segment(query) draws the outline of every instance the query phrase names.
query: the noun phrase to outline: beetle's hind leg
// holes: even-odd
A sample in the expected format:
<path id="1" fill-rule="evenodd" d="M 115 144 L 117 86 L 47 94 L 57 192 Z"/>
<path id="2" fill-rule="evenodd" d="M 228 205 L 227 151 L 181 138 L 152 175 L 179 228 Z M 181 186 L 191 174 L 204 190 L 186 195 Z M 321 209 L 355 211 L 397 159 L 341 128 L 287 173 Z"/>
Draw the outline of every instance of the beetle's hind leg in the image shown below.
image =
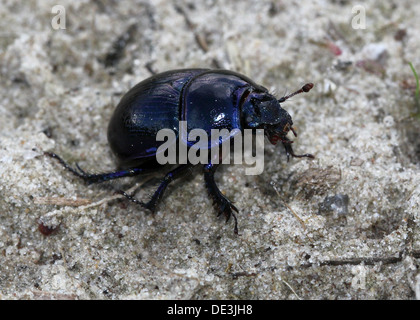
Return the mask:
<path id="1" fill-rule="evenodd" d="M 144 168 L 140 168 L 142 167 L 119 170 L 114 172 L 94 174 L 87 173 L 84 171 L 76 164 L 77 170 L 73 168 L 69 165 L 60 157 L 56 154 L 51 152 L 44 152 L 44 156 L 45 155 L 58 160 L 59 163 L 66 169 L 76 176 L 82 179 L 88 183 L 97 183 L 115 179 L 119 178 L 126 177 L 134 176 L 153 171 L 150 169 Z"/>
<path id="2" fill-rule="evenodd" d="M 233 216 L 235 225 L 234 230 L 235 234 L 239 233 L 238 232 L 237 219 L 234 211 L 238 212 L 238 209 L 233 205 L 231 201 L 224 196 L 219 189 L 214 179 L 214 175 L 217 169 L 218 165 L 212 164 L 211 163 L 204 166 L 204 175 L 205 185 L 209 194 L 212 198 L 214 204 L 217 208 L 219 217 L 223 213 L 226 217 L 226 221 L 228 221 L 232 215 Z"/>

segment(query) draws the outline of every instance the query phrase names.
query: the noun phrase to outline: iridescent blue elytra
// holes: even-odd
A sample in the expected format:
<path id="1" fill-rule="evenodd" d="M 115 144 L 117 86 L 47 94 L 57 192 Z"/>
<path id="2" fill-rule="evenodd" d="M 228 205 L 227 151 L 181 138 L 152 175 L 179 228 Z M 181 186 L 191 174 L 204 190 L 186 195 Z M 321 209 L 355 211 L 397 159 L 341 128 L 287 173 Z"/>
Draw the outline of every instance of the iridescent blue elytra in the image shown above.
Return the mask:
<path id="1" fill-rule="evenodd" d="M 118 160 L 119 169 L 114 172 L 95 174 L 86 173 L 78 166 L 75 170 L 57 155 L 50 152 L 44 153 L 56 159 L 74 174 L 91 183 L 100 182 L 118 178 L 137 175 L 166 168 L 156 161 L 156 151 L 165 142 L 156 140 L 157 132 L 164 128 L 173 130 L 179 139 L 179 121 L 187 121 L 187 133 L 196 128 L 205 130 L 210 138 L 212 129 L 238 129 L 240 133 L 245 129 L 264 129 L 264 133 L 273 145 L 280 141 L 285 148 L 287 156 L 313 158 L 311 154 L 295 155 L 291 146 L 292 141 L 286 136 L 290 130 L 296 135 L 291 117 L 279 104 L 298 93 L 307 92 L 314 86 L 310 82 L 290 95 L 278 99 L 269 93 L 266 88 L 257 84 L 247 77 L 235 72 L 224 70 L 196 69 L 182 69 L 164 72 L 153 76 L 139 83 L 124 95 L 115 110 L 108 127 L 108 141 Z M 218 166 L 210 162 L 203 166 L 205 185 L 220 215 L 224 214 L 227 220 L 233 215 L 235 222 L 235 233 L 237 233 L 237 220 L 233 211 L 238 211 L 234 205 L 223 195 L 215 183 L 214 176 Z M 147 204 L 122 191 L 120 192 L 132 201 L 154 211 L 168 184 L 193 166 L 189 163 L 180 165 L 167 173 L 157 190 Z M 224 140 L 213 142 L 221 144 Z M 233 139 L 229 135 L 225 140 Z"/>
<path id="2" fill-rule="evenodd" d="M 131 89 L 122 99 L 115 111 L 108 128 L 108 138 L 111 148 L 116 155 L 122 166 L 141 163 L 155 157 L 157 148 L 164 142 L 156 142 L 156 136 L 158 131 L 164 128 L 172 129 L 178 138 L 179 132 L 179 121 L 187 121 L 187 133 L 196 128 L 206 130 L 210 138 L 210 129 L 243 129 L 241 114 L 242 104 L 240 100 L 246 90 L 253 89 L 254 93 L 266 93 L 267 89 L 256 84 L 250 79 L 236 73 L 223 71 L 213 71 L 205 69 L 187 69 L 170 71 L 158 74 L 141 82 Z"/>

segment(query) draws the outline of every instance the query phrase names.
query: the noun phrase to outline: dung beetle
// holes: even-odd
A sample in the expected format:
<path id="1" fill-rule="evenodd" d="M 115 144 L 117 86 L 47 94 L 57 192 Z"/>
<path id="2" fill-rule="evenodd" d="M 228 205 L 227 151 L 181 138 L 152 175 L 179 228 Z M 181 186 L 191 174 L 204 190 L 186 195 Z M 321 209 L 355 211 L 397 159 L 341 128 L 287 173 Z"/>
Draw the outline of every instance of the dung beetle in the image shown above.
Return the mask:
<path id="1" fill-rule="evenodd" d="M 290 130 L 296 136 L 291 117 L 279 104 L 298 93 L 307 92 L 314 86 L 311 82 L 305 85 L 299 90 L 277 100 L 267 89 L 241 74 L 225 70 L 195 69 L 180 69 L 157 74 L 139 83 L 124 95 L 115 110 L 108 127 L 108 140 L 111 148 L 118 160 L 118 171 L 95 174 L 86 173 L 76 164 L 76 170 L 71 167 L 55 153 L 47 152 L 45 154 L 58 160 L 63 166 L 74 174 L 89 183 L 94 183 L 161 170 L 165 167 L 157 162 L 156 155 L 158 148 L 163 142 L 157 141 L 156 136 L 159 130 L 166 128 L 172 129 L 178 136 L 179 121 L 187 121 L 188 131 L 194 128 L 204 129 L 210 136 L 211 129 L 237 129 L 242 132 L 246 129 L 264 129 L 264 134 L 272 144 L 282 142 L 289 161 L 289 156 L 314 158 L 312 154 L 295 155 L 291 145 L 292 141 L 286 136 Z M 232 215 L 235 221 L 234 233 L 238 233 L 237 220 L 233 211 L 239 211 L 222 193 L 215 182 L 214 175 L 219 165 L 210 161 L 203 166 L 205 186 L 214 203 L 219 215 L 224 214 L 227 222 Z M 167 172 L 159 186 L 149 201 L 144 203 L 121 191 L 123 195 L 132 201 L 154 212 L 168 185 L 194 166 L 188 161 Z"/>

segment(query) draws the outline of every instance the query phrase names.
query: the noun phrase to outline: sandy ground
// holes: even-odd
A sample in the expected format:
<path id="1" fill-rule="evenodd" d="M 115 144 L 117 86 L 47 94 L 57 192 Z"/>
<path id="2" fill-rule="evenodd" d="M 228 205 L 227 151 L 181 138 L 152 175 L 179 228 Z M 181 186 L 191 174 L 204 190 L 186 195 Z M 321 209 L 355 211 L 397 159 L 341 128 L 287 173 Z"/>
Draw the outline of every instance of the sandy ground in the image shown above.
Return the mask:
<path id="1" fill-rule="evenodd" d="M 0 299 L 420 299 L 420 213 L 420 163 L 419 121 L 415 116 L 415 80 L 408 63 L 412 62 L 420 72 L 419 1 L 364 1 L 361 8 L 351 1 L 158 1 L 59 1 L 65 11 L 65 19 L 57 21 L 52 10 L 57 1 L 3 1 L 0 8 Z M 116 167 L 107 143 L 106 128 L 114 107 L 129 88 L 156 72 L 189 67 L 223 68 L 242 72 L 280 96 L 310 81 L 316 85 L 310 93 L 295 97 L 282 105 L 293 117 L 299 135 L 294 144 L 296 153 L 310 152 L 316 155 L 316 160 L 294 159 L 287 163 L 283 148 L 265 145 L 265 171 L 259 176 L 247 176 L 243 165 L 224 166 L 216 176 L 221 189 L 238 207 L 239 236 L 233 233 L 233 223 L 217 217 L 204 188 L 201 173 L 186 178 L 171 186 L 154 217 L 134 204 L 119 198 L 113 191 L 143 185 L 135 196 L 145 200 L 155 187 L 155 181 L 134 178 L 97 185 L 86 185 L 53 160 L 42 155 L 44 151 L 54 151 L 72 164 L 77 163 L 88 172 L 111 171 Z"/>

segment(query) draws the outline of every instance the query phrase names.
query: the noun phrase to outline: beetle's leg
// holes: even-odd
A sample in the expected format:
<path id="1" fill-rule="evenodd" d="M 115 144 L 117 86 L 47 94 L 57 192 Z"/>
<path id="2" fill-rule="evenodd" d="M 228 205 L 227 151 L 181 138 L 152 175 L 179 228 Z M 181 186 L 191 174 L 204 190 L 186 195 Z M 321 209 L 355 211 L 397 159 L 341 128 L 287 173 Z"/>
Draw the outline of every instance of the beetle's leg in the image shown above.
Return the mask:
<path id="1" fill-rule="evenodd" d="M 153 171 L 150 169 L 138 167 L 139 168 L 132 168 L 108 173 L 92 174 L 87 173 L 84 171 L 76 164 L 77 170 L 74 169 L 70 166 L 60 157 L 56 154 L 51 152 L 44 152 L 44 155 L 57 159 L 60 163 L 62 165 L 69 171 L 73 174 L 83 179 L 88 183 L 96 183 L 124 177 L 134 176 L 144 173 Z"/>
<path id="2" fill-rule="evenodd" d="M 296 155 L 293 150 L 291 143 L 293 142 L 286 137 L 285 136 L 284 141 L 282 141 L 284 147 L 286 151 L 287 159 L 288 162 L 290 157 L 290 156 L 298 158 L 302 158 L 305 157 L 313 159 L 315 158 L 312 154 L 308 154 Z"/>
<path id="3" fill-rule="evenodd" d="M 228 221 L 232 215 L 235 223 L 234 230 L 235 234 L 239 233 L 238 232 L 237 220 L 236 216 L 233 211 L 239 212 L 238 210 L 232 203 L 232 202 L 223 195 L 216 184 L 214 177 L 214 175 L 219 165 L 209 163 L 211 164 L 204 165 L 204 175 L 205 185 L 209 194 L 212 198 L 214 204 L 217 208 L 219 217 L 223 213 L 226 217 L 226 221 Z"/>
<path id="4" fill-rule="evenodd" d="M 140 205 L 144 207 L 145 207 L 146 204 L 143 202 L 134 198 L 133 196 L 128 194 L 124 191 L 123 190 L 119 190 L 116 192 L 122 195 L 132 202 Z"/>
<path id="5" fill-rule="evenodd" d="M 158 188 L 155 192 L 150 200 L 146 203 L 140 203 L 143 207 L 147 208 L 153 212 L 155 212 L 156 207 L 159 201 L 162 197 L 167 187 L 171 182 L 180 177 L 188 170 L 194 165 L 191 164 L 183 164 L 166 174 Z"/>

